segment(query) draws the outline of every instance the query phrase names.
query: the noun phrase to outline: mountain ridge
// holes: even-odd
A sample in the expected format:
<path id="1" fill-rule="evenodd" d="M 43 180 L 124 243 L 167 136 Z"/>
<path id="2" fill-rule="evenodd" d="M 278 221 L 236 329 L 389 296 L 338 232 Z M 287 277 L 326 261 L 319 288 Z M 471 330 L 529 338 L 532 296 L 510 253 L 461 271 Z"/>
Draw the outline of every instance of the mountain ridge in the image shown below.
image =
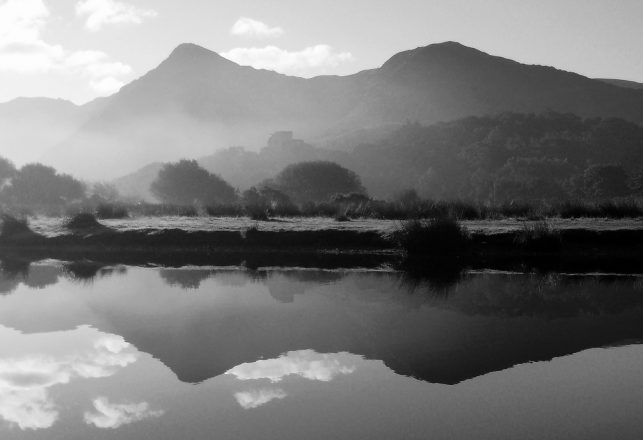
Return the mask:
<path id="1" fill-rule="evenodd" d="M 308 141 L 333 140 L 349 132 L 414 121 L 427 124 L 466 117 L 511 112 L 541 112 L 550 110 L 574 113 L 584 117 L 619 117 L 641 124 L 643 120 L 643 90 L 628 89 L 547 66 L 527 65 L 453 42 L 445 42 L 416 48 L 395 54 L 379 67 L 344 76 L 324 76 L 301 78 L 236 64 L 213 51 L 192 43 L 180 44 L 154 69 L 123 87 L 119 92 L 95 105 L 70 136 L 62 140 L 43 157 L 45 162 L 80 177 L 106 179 L 124 175 L 149 163 L 175 160 L 182 157 L 196 158 L 233 145 L 243 145 L 257 150 L 274 131 L 292 130 Z M 334 142 L 338 149 L 348 148 Z"/>

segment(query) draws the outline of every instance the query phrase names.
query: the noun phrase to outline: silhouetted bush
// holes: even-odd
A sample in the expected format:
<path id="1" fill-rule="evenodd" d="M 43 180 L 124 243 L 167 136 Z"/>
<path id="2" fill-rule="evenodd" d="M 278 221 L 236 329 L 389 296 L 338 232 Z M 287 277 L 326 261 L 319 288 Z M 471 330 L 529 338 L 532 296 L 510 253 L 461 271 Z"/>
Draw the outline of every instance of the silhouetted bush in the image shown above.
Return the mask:
<path id="1" fill-rule="evenodd" d="M 211 173 L 199 166 L 196 161 L 182 160 L 176 163 L 167 164 L 160 170 L 156 179 L 151 185 L 150 190 L 161 201 L 177 205 L 192 205 L 196 203 L 206 206 L 210 206 L 220 204 L 231 203 L 236 200 L 236 194 L 234 188 L 217 175 Z"/>
<path id="2" fill-rule="evenodd" d="M 54 168 L 35 163 L 37 164 L 27 164 L 17 171 L 11 180 L 11 184 L 3 188 L 3 197 L 14 206 L 48 207 L 55 206 L 64 206 L 70 202 L 80 200 L 85 197 L 85 186 L 80 182 L 67 174 L 58 174 Z"/>
<path id="3" fill-rule="evenodd" d="M 0 237 L 5 238 L 10 238 L 22 235 L 29 234 L 33 234 L 33 231 L 29 228 L 28 223 L 26 219 L 18 219 L 8 214 L 3 214 L 0 218 L 1 222 L 2 222 L 0 230 Z"/>
<path id="4" fill-rule="evenodd" d="M 99 228 L 103 226 L 99 223 L 94 215 L 90 213 L 78 213 L 64 222 L 65 227 L 73 231 L 78 230 L 83 230 L 88 229 Z"/>
<path id="5" fill-rule="evenodd" d="M 410 255 L 456 255 L 466 250 L 470 243 L 470 236 L 467 230 L 453 218 L 444 217 L 425 220 L 414 219 L 404 222 L 401 226 L 393 235 L 403 249 Z"/>
<path id="6" fill-rule="evenodd" d="M 287 195 L 290 199 L 297 203 L 328 201 L 334 194 L 343 193 L 366 193 L 358 175 L 352 171 L 333 162 L 327 161 L 312 161 L 310 162 L 302 162 L 290 165 L 285 168 L 271 180 L 265 182 L 264 186 L 272 188 Z"/>

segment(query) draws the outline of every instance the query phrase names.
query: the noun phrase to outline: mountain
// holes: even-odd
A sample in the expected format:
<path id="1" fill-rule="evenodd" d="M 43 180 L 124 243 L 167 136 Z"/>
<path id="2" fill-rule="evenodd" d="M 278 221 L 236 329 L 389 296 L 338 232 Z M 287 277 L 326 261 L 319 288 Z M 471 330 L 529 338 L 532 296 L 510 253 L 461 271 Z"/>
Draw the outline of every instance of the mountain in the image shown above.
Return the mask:
<path id="1" fill-rule="evenodd" d="M 623 88 L 550 67 L 525 65 L 452 42 L 446 42 L 402 52 L 389 59 L 382 67 L 346 76 L 326 76 L 304 79 L 238 65 L 207 49 L 191 44 L 180 45 L 155 69 L 126 86 L 103 103 L 73 136 L 62 142 L 45 156 L 45 161 L 64 171 L 92 179 L 111 178 L 131 172 L 150 162 L 204 156 L 231 145 L 243 145 L 257 149 L 273 131 L 292 130 L 308 141 L 322 141 L 339 149 L 350 149 L 351 145 L 337 145 L 332 139 L 354 132 L 415 121 L 426 124 L 473 115 L 485 115 L 508 111 L 519 112 L 542 112 L 548 110 L 574 113 L 583 117 L 615 116 L 639 123 L 643 123 L 643 91 Z"/>
<path id="2" fill-rule="evenodd" d="M 0 150 L 2 155 L 11 159 L 18 165 L 39 160 L 44 153 L 53 146 L 69 137 L 80 128 L 85 116 L 81 108 L 71 102 L 59 99 L 39 98 L 20 98 L 0 104 Z"/>
<path id="3" fill-rule="evenodd" d="M 612 79 L 600 78 L 598 80 L 603 82 L 621 87 L 632 89 L 643 89 L 643 83 L 636 82 L 632 81 L 616 79 Z"/>

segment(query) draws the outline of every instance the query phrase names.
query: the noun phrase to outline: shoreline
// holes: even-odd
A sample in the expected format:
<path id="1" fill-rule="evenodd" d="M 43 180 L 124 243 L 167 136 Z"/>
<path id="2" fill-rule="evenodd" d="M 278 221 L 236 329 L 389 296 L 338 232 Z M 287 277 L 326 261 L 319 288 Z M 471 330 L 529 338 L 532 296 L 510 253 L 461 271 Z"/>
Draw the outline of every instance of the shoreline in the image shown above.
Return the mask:
<path id="1" fill-rule="evenodd" d="M 588 231 L 580 229 L 558 231 L 561 240 L 553 246 L 548 243 L 518 243 L 518 232 L 491 234 L 472 234 L 468 246 L 443 255 L 433 254 L 408 255 L 393 237 L 369 231 L 324 230 L 316 231 L 203 231 L 161 230 L 115 231 L 102 226 L 53 237 L 46 237 L 31 231 L 25 231 L 9 237 L 0 236 L 0 256 L 35 261 L 46 259 L 69 260 L 87 260 L 120 264 L 132 263 L 178 267 L 188 265 L 215 265 L 257 267 L 266 266 L 338 268 L 374 268 L 386 266 L 416 273 L 466 269 L 531 270 L 586 272 L 597 271 L 643 273 L 643 230 Z"/>

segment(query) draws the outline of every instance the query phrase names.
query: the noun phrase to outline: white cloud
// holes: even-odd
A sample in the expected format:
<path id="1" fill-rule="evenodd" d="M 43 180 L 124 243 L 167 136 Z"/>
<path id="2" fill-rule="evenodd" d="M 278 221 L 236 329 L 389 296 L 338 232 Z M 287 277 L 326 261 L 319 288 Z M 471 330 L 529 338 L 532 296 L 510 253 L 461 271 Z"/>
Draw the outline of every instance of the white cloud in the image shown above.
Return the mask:
<path id="1" fill-rule="evenodd" d="M 284 34 L 284 30 L 280 27 L 272 27 L 260 21 L 251 18 L 241 17 L 234 24 L 230 30 L 232 35 L 250 38 L 254 37 L 257 38 L 271 38 L 280 36 Z"/>
<path id="2" fill-rule="evenodd" d="M 12 43 L 25 44 L 30 45 L 35 41 L 39 40 L 40 34 L 39 30 L 49 16 L 49 11 L 42 0 L 8 0 L 0 4 L 0 46 L 5 46 Z"/>
<path id="3" fill-rule="evenodd" d="M 109 429 L 115 429 L 121 426 L 154 417 L 161 417 L 165 412 L 161 410 L 150 410 L 148 402 L 119 404 L 111 403 L 104 397 L 100 397 L 93 400 L 93 404 L 95 412 L 85 412 L 84 417 L 85 423 L 93 425 L 98 428 Z"/>
<path id="4" fill-rule="evenodd" d="M 49 388 L 57 385 L 66 384 L 76 378 L 92 379 L 111 376 L 120 369 L 136 361 L 137 356 L 132 346 L 118 336 L 109 335 L 96 338 L 85 350 L 79 347 L 79 351 L 57 356 L 40 354 L 24 355 L 17 357 L 8 357 L 0 358 L 0 418 L 24 430 L 46 429 L 52 426 L 59 417 L 59 413 L 49 394 Z M 15 346 L 20 346 L 21 341 L 17 341 Z M 24 336 L 15 335 L 18 339 Z"/>
<path id="5" fill-rule="evenodd" d="M 112 59 L 104 52 L 95 50 L 69 51 L 59 45 L 49 43 L 42 38 L 42 32 L 50 15 L 49 11 L 42 0 L 9 0 L 0 4 L 0 72 L 14 72 L 22 74 L 40 74 L 55 73 L 74 76 L 88 81 L 90 86 L 101 95 L 113 93 L 123 85 L 123 77 L 130 74 L 132 70 L 130 66 Z"/>
<path id="6" fill-rule="evenodd" d="M 134 24 L 140 24 L 145 18 L 154 17 L 158 14 L 153 10 L 140 8 L 130 4 L 113 0 L 81 0 L 76 5 L 76 14 L 80 17 L 86 17 L 85 25 L 88 30 L 97 31 L 107 24 L 121 24 L 125 23 Z"/>
<path id="7" fill-rule="evenodd" d="M 90 81 L 90 87 L 97 93 L 102 96 L 107 96 L 117 92 L 123 87 L 125 83 L 113 77 L 108 77 L 98 80 Z"/>
<path id="8" fill-rule="evenodd" d="M 256 408 L 276 399 L 284 399 L 288 394 L 282 389 L 277 388 L 275 389 L 261 389 L 235 393 L 234 396 L 240 406 L 245 409 L 249 409 Z"/>
<path id="9" fill-rule="evenodd" d="M 221 55 L 239 64 L 251 66 L 258 69 L 268 69 L 287 74 L 307 76 L 326 73 L 343 63 L 354 59 L 350 52 L 335 52 L 331 46 L 320 44 L 297 51 L 290 51 L 274 46 L 267 46 L 263 48 L 234 48 Z"/>
<path id="10" fill-rule="evenodd" d="M 41 31 L 50 15 L 48 9 L 42 0 L 8 0 L 0 5 L 0 71 L 14 71 L 19 73 L 46 72 L 52 68 L 57 60 L 63 56 L 64 51 L 61 46 L 48 44 L 41 39 Z"/>
<path id="11" fill-rule="evenodd" d="M 250 380 L 267 379 L 273 382 L 279 382 L 286 376 L 297 375 L 306 379 L 326 382 L 330 381 L 340 374 L 344 375 L 354 373 L 355 365 L 347 365 L 342 362 L 337 355 L 329 354 L 319 354 L 312 350 L 301 350 L 286 353 L 278 358 L 261 360 L 255 362 L 242 364 L 229 370 L 225 374 L 233 375 L 239 380 Z"/>

